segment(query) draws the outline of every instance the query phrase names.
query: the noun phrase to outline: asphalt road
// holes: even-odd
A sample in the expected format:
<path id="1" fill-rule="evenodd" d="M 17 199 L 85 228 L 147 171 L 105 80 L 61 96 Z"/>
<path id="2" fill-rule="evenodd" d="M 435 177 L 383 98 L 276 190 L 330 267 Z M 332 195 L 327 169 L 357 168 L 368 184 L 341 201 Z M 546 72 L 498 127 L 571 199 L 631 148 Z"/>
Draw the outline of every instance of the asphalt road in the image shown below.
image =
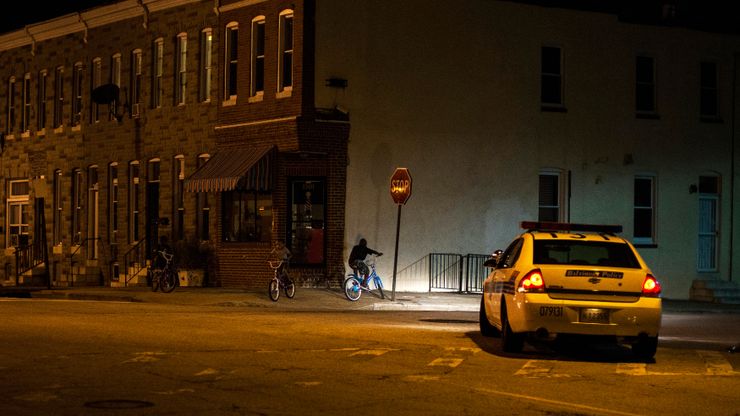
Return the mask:
<path id="1" fill-rule="evenodd" d="M 0 371 L 1 415 L 169 415 L 348 415 L 437 415 L 494 414 L 535 415 L 737 415 L 740 409 L 740 355 L 726 350 L 740 339 L 740 314 L 667 315 L 655 363 L 637 362 L 628 349 L 611 345 L 528 345 L 522 354 L 502 355 L 498 339 L 480 337 L 475 312 L 285 311 L 233 306 L 192 306 L 146 303 L 0 299 Z"/>

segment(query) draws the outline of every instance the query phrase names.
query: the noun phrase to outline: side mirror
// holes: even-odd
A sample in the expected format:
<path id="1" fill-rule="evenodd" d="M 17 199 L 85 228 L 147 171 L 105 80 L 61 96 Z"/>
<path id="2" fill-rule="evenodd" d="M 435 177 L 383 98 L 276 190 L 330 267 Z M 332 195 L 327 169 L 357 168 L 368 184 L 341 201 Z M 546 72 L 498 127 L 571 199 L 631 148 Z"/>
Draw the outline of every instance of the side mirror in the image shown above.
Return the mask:
<path id="1" fill-rule="evenodd" d="M 485 261 L 483 265 L 486 267 L 495 268 L 501 255 L 504 252 L 501 250 L 497 250 L 493 253 L 492 253 L 491 257 Z"/>

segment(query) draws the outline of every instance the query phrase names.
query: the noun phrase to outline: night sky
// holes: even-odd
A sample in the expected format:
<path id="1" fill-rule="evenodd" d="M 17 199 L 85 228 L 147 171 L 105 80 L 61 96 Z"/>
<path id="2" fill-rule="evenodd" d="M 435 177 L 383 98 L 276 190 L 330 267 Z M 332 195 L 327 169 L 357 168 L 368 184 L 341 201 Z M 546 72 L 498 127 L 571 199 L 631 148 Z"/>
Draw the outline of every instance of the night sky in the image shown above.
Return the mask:
<path id="1" fill-rule="evenodd" d="M 0 33 L 10 32 L 22 28 L 28 24 L 37 23 L 68 14 L 86 10 L 104 4 L 116 3 L 116 0 L 52 0 L 51 2 L 47 0 L 14 0 L 4 4 L 0 18 Z"/>

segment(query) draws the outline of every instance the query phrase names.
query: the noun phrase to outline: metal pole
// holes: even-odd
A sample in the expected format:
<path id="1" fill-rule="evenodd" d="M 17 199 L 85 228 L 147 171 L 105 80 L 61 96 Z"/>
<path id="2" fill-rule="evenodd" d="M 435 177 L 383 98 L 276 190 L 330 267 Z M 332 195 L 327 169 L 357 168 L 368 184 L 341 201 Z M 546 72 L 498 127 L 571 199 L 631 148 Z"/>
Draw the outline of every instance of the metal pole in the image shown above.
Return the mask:
<path id="1" fill-rule="evenodd" d="M 398 204 L 397 225 L 396 231 L 395 248 L 394 261 L 393 265 L 392 288 L 392 293 L 391 300 L 395 301 L 396 280 L 397 268 L 398 255 L 399 239 L 400 230 L 401 212 L 402 204 Z"/>

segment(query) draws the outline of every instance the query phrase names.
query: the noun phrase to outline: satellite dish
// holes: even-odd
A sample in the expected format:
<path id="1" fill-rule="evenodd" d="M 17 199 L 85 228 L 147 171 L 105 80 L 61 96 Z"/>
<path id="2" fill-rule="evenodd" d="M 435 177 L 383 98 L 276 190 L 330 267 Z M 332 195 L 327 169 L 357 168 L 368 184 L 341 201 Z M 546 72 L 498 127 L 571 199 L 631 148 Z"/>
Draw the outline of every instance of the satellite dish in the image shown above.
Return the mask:
<path id="1" fill-rule="evenodd" d="M 97 87 L 92 90 L 92 100 L 97 104 L 109 104 L 113 102 L 117 102 L 119 99 L 119 87 L 115 84 L 111 83 L 109 84 L 105 84 Z"/>

